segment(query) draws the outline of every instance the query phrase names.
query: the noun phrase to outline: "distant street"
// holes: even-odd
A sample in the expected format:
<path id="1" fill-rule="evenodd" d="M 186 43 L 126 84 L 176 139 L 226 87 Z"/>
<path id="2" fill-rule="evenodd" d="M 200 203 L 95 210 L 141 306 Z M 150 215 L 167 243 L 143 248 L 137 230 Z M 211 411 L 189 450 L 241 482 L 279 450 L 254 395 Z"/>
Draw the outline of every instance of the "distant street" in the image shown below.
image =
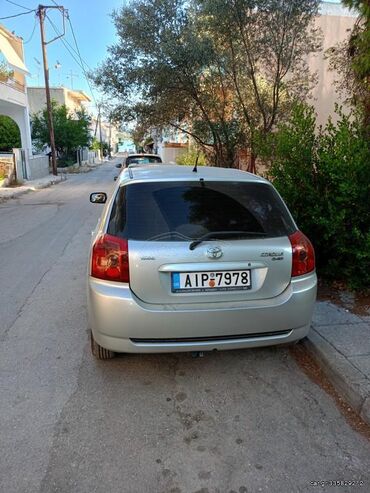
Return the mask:
<path id="1" fill-rule="evenodd" d="M 338 492 L 370 491 L 370 443 L 350 427 L 330 397 L 304 374 L 285 348 L 278 348 L 210 353 L 201 358 L 192 358 L 190 354 L 123 355 L 113 360 L 97 362 L 90 354 L 86 316 L 85 286 L 88 248 L 92 231 L 103 208 L 89 203 L 91 191 L 111 191 L 116 170 L 112 161 L 89 173 L 70 176 L 66 182 L 0 204 L 0 349 L 0 493 L 171 493 Z M 364 480 L 364 486 L 332 487 L 313 486 L 311 481 Z"/>

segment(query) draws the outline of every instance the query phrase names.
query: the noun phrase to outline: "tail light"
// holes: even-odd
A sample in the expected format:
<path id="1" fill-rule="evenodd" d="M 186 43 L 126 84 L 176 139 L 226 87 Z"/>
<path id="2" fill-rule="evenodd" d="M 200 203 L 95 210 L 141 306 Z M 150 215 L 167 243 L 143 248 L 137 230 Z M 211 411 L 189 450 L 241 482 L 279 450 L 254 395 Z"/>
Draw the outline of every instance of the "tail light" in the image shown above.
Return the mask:
<path id="1" fill-rule="evenodd" d="M 312 271 L 315 269 L 315 258 L 314 249 L 309 239 L 300 231 L 296 231 L 296 232 L 288 237 L 290 241 L 292 246 L 292 277 L 299 276 L 303 275 Z"/>
<path id="2" fill-rule="evenodd" d="M 96 278 L 113 281 L 124 282 L 129 283 L 129 266 L 128 245 L 128 241 L 125 239 L 113 236 L 108 234 L 104 234 L 97 239 L 93 246 L 92 253 L 91 276 Z"/>

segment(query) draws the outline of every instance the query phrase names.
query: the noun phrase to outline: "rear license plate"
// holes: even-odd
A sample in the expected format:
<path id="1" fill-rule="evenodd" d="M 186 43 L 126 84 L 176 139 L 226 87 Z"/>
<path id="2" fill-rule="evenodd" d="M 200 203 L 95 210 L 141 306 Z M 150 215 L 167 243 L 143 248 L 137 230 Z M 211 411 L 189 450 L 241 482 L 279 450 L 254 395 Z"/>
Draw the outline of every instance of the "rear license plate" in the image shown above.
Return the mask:
<path id="1" fill-rule="evenodd" d="M 190 272 L 172 273 L 171 280 L 171 288 L 173 293 L 184 292 L 201 292 L 222 291 L 251 290 L 251 279 L 250 270 L 238 270 L 236 271 L 223 271 L 201 272 Z"/>

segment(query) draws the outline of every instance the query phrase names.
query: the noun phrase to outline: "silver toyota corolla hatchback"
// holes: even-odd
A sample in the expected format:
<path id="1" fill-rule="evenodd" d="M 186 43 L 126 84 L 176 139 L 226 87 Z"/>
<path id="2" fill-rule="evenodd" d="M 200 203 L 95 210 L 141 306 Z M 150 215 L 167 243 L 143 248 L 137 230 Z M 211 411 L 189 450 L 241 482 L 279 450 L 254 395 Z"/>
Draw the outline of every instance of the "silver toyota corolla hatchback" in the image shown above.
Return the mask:
<path id="1" fill-rule="evenodd" d="M 219 350 L 253 347 L 293 342 L 303 338 L 308 332 L 315 302 L 317 281 L 313 246 L 298 228 L 279 194 L 267 180 L 239 170 L 208 167 L 199 167 L 196 173 L 188 166 L 153 165 L 126 169 L 121 174 L 111 198 L 106 205 L 93 237 L 88 272 L 88 310 L 93 354 L 100 359 L 112 358 L 115 353 L 134 352 L 138 353 Z M 107 196 L 98 192 L 91 195 L 92 203 L 105 203 Z"/>

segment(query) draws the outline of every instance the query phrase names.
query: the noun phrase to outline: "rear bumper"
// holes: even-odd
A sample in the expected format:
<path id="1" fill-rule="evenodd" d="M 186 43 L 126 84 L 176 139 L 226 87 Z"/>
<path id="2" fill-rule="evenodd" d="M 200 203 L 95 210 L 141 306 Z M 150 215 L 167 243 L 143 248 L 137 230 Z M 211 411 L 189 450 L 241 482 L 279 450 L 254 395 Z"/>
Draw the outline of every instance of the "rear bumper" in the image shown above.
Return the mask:
<path id="1" fill-rule="evenodd" d="M 95 339 L 102 346 L 115 352 L 131 352 L 140 353 L 217 350 L 264 346 L 292 342 L 306 336 L 309 329 L 315 301 L 317 281 L 315 272 L 308 275 L 294 279 L 282 294 L 272 299 L 229 303 L 208 303 L 165 305 L 152 305 L 143 302 L 136 297 L 126 285 L 102 281 L 89 277 L 88 284 L 88 302 L 89 324 Z"/>

